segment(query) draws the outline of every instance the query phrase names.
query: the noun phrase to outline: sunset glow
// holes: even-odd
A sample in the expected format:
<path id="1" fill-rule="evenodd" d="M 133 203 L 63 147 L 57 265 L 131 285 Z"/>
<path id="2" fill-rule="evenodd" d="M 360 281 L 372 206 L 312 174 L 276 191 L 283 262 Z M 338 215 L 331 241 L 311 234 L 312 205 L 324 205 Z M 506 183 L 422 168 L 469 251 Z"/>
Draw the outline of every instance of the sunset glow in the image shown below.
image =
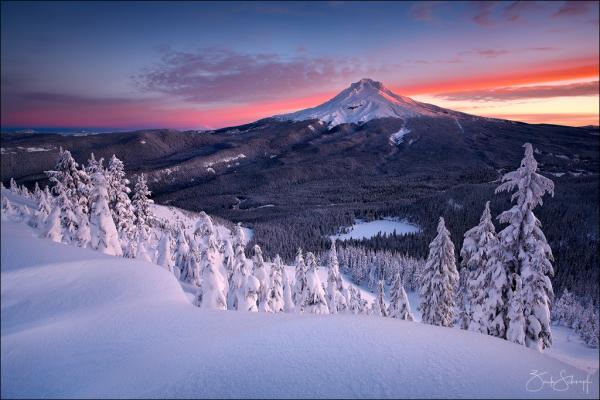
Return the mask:
<path id="1" fill-rule="evenodd" d="M 2 127 L 100 127 L 125 129 L 148 128 L 202 129 L 235 125 L 320 104 L 363 76 L 379 80 L 397 93 L 440 106 L 474 114 L 529 122 L 571 125 L 598 125 L 598 2 L 537 2 L 516 14 L 510 2 L 494 4 L 484 18 L 472 3 L 321 3 L 314 5 L 302 3 L 282 3 L 279 8 L 270 3 L 154 3 L 141 10 L 134 3 L 104 4 L 64 3 L 2 3 Z M 70 29 L 84 26 L 75 37 Z M 111 17 L 118 11 L 120 20 Z M 361 21 L 355 27 L 350 21 Z"/>

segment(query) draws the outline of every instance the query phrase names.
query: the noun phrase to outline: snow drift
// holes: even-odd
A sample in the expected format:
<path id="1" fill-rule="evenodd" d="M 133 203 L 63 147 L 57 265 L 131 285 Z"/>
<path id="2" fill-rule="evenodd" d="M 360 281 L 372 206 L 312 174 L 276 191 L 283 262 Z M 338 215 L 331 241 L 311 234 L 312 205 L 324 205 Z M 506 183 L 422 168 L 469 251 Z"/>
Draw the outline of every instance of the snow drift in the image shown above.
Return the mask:
<path id="1" fill-rule="evenodd" d="M 546 373 L 545 378 L 573 375 L 573 379 L 587 379 L 583 372 L 538 352 L 495 338 L 470 332 L 391 319 L 352 315 L 323 315 L 275 314 L 203 310 L 193 306 L 172 274 L 157 265 L 107 255 L 38 238 L 24 225 L 3 220 L 1 250 L 1 336 L 2 397 L 239 397 L 243 398 L 360 397 L 598 397 L 598 373 L 591 377 L 592 386 L 586 394 L 581 384 L 571 384 L 565 392 L 531 382 L 533 370 Z"/>

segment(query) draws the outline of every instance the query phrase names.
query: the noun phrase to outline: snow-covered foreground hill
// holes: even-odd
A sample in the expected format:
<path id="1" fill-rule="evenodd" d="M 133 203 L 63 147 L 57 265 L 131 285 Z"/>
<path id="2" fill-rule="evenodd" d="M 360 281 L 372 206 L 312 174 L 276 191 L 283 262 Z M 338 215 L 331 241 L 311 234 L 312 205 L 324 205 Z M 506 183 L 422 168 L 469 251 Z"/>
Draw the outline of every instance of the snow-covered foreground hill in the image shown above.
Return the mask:
<path id="1" fill-rule="evenodd" d="M 1 244 L 1 357 L 2 397 L 300 397 L 598 397 L 598 372 L 590 377 L 591 385 L 587 394 L 580 383 L 545 385 L 531 374 L 534 369 L 546 381 L 572 375 L 575 380 L 586 380 L 585 373 L 536 351 L 491 337 L 464 331 L 384 318 L 350 315 L 322 316 L 318 315 L 276 314 L 202 310 L 192 305 L 174 276 L 157 265 L 111 256 L 38 238 L 27 226 L 2 220 Z"/>

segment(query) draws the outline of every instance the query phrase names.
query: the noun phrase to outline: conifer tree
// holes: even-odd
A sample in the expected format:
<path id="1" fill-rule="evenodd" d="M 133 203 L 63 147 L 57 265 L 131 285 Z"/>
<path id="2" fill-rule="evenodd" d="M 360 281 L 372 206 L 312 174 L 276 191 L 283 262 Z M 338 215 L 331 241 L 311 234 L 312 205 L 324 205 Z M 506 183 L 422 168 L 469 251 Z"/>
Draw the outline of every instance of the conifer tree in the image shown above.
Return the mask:
<path id="1" fill-rule="evenodd" d="M 109 203 L 112 215 L 121 238 L 126 241 L 132 239 L 135 232 L 136 215 L 131 201 L 129 197 L 130 190 L 129 185 L 129 181 L 125 176 L 124 165 L 122 161 L 113 155 L 109 161 L 106 172 L 109 188 Z"/>
<path id="2" fill-rule="evenodd" d="M 327 260 L 328 275 L 327 284 L 327 301 L 329 310 L 331 314 L 335 314 L 339 311 L 343 311 L 346 307 L 345 297 L 342 294 L 344 290 L 341 275 L 340 275 L 338 259 L 334 239 L 332 239 L 330 249 Z"/>
<path id="3" fill-rule="evenodd" d="M 547 193 L 554 195 L 554 183 L 549 179 L 537 173 L 538 165 L 534 157 L 531 143 L 524 144 L 525 154 L 518 169 L 502 176 L 502 184 L 496 189 L 496 193 L 515 190 L 510 200 L 516 203 L 511 209 L 503 212 L 498 218 L 500 222 L 510 224 L 499 233 L 500 245 L 500 257 L 507 270 L 514 277 L 519 276 L 521 280 L 521 296 L 523 300 L 523 313 L 525 324 L 525 344 L 540 351 L 552 345 L 550 314 L 553 291 L 550 278 L 553 274 L 552 262 L 553 258 L 552 252 L 542 231 L 540 222 L 533 213 L 534 208 L 543 204 L 542 197 Z M 511 290 L 516 291 L 516 284 L 514 280 L 509 283 Z"/>
<path id="4" fill-rule="evenodd" d="M 91 211 L 90 220 L 91 236 L 90 247 L 106 254 L 118 256 L 122 256 L 122 250 L 119 241 L 117 232 L 109 210 L 108 201 L 107 185 L 105 177 L 102 173 L 98 172 L 93 175 L 92 180 L 94 188 L 91 199 Z"/>
<path id="5" fill-rule="evenodd" d="M 495 336 L 502 336 L 504 329 L 503 321 L 506 313 L 507 285 L 506 273 L 498 259 L 498 241 L 492 220 L 488 201 L 485 205 L 479 224 L 465 233 L 461 254 L 462 260 L 461 264 L 467 273 L 465 297 L 466 307 L 469 311 L 467 329 L 485 334 L 489 333 Z"/>
<path id="6" fill-rule="evenodd" d="M 454 246 L 450 238 L 450 234 L 445 226 L 444 219 L 440 217 L 437 229 L 438 234 L 429 246 L 429 255 L 423 273 L 421 280 L 421 288 L 420 292 L 421 300 L 420 308 L 423 322 L 435 325 L 450 327 L 453 325 L 455 304 L 454 299 L 454 294 L 459 278 L 455 263 Z"/>
<path id="7" fill-rule="evenodd" d="M 393 318 L 404 320 L 412 321 L 414 320 L 406 293 L 402 283 L 401 274 L 398 272 L 396 272 L 390 293 L 390 298 L 389 316 Z"/>
<path id="8" fill-rule="evenodd" d="M 201 212 L 196 227 L 196 234 L 200 236 L 201 272 L 201 283 L 197 293 L 196 304 L 202 308 L 222 310 L 227 310 L 227 283 L 226 279 L 222 274 L 222 268 L 223 260 L 218 245 L 214 227 L 212 220 L 205 212 Z"/>
<path id="9" fill-rule="evenodd" d="M 279 255 L 277 254 L 272 264 L 269 279 L 270 277 L 270 286 L 268 304 L 269 302 L 269 310 L 274 313 L 276 313 L 284 311 L 285 304 L 284 297 L 284 286 L 283 281 L 284 269 L 282 261 Z"/>
<path id="10" fill-rule="evenodd" d="M 388 317 L 388 310 L 385 301 L 384 280 L 380 280 L 378 284 L 377 298 L 374 304 L 373 303 L 374 309 L 374 314 L 381 317 Z"/>
<path id="11" fill-rule="evenodd" d="M 267 272 L 262 254 L 262 251 L 259 245 L 255 245 L 254 248 L 253 267 L 254 265 L 253 273 L 254 277 L 258 279 L 260 287 L 259 286 L 258 309 L 261 312 L 270 312 L 269 305 L 269 277 Z"/>
<path id="12" fill-rule="evenodd" d="M 292 295 L 292 299 L 295 305 L 296 312 L 302 312 L 304 309 L 307 282 L 306 278 L 307 268 L 303 256 L 301 247 L 299 248 L 296 255 L 295 264 L 295 279 L 294 290 Z"/>
<path id="13" fill-rule="evenodd" d="M 304 299 L 304 311 L 316 314 L 329 314 L 324 290 L 317 272 L 317 265 L 315 257 L 313 253 L 307 251 L 306 262 L 306 285 Z"/>
<path id="14" fill-rule="evenodd" d="M 134 189 L 134 193 L 132 202 L 135 218 L 135 224 L 137 232 L 142 235 L 144 239 L 148 237 L 150 232 L 150 224 L 155 219 L 149 205 L 153 204 L 153 200 L 149 199 L 151 193 L 147 186 L 147 182 L 143 173 L 138 176 Z"/>
<path id="15" fill-rule="evenodd" d="M 56 204 L 52 206 L 52 209 L 48 217 L 45 222 L 44 237 L 48 238 L 55 242 L 61 242 L 63 237 L 62 232 L 60 221 L 60 216 L 61 214 L 60 209 Z"/>
<path id="16" fill-rule="evenodd" d="M 506 337 L 507 340 L 521 345 L 525 344 L 526 326 L 525 317 L 523 311 L 523 302 L 521 278 L 518 274 L 513 274 L 511 281 L 515 283 L 511 292 L 511 296 L 508 301 L 508 315 L 507 313 L 508 323 Z"/>
<path id="17" fill-rule="evenodd" d="M 172 244 L 171 243 L 170 232 L 167 230 L 163 230 L 161 234 L 161 238 L 159 243 L 158 256 L 157 263 L 167 269 L 168 271 L 173 272 L 173 265 L 174 265 L 172 256 L 171 251 Z"/>
<path id="18" fill-rule="evenodd" d="M 293 289 L 290 283 L 289 278 L 287 273 L 284 268 L 282 271 L 283 286 L 284 304 L 284 313 L 295 313 L 295 306 L 292 297 Z"/>

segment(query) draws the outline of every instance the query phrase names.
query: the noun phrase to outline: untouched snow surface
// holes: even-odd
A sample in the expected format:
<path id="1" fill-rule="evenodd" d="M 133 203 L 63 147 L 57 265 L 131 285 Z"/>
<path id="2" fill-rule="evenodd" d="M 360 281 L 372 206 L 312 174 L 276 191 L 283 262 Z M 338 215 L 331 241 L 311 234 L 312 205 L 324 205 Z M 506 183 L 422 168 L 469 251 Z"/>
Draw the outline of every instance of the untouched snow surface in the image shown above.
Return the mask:
<path id="1" fill-rule="evenodd" d="M 380 231 L 383 234 L 393 234 L 394 230 L 399 234 L 415 233 L 420 232 L 420 227 L 402 220 L 391 219 L 384 219 L 365 222 L 361 220 L 357 220 L 355 224 L 348 228 L 348 232 L 330 236 L 338 240 L 359 239 L 367 239 L 377 235 Z"/>
<path id="2" fill-rule="evenodd" d="M 328 316 L 203 310 L 193 306 L 172 274 L 153 264 L 115 257 L 38 238 L 26 225 L 2 220 L 1 240 L 1 397 L 213 397 L 264 398 L 331 397 L 579 397 L 598 398 L 598 372 L 590 378 L 592 384 L 587 395 L 580 384 L 568 385 L 567 391 L 560 391 L 532 377 L 532 369 L 546 373 L 545 380 L 573 374 L 573 379 L 586 380 L 584 372 L 533 350 L 491 337 L 464 331 L 384 318 L 344 315 Z"/>
<path id="3" fill-rule="evenodd" d="M 380 118 L 412 118 L 422 116 L 459 116 L 463 114 L 416 101 L 410 98 L 395 94 L 381 83 L 368 79 L 362 79 L 341 92 L 332 99 L 318 106 L 288 114 L 280 115 L 275 117 L 284 120 L 301 120 L 318 119 L 332 127 L 344 123 L 361 123 Z"/>

